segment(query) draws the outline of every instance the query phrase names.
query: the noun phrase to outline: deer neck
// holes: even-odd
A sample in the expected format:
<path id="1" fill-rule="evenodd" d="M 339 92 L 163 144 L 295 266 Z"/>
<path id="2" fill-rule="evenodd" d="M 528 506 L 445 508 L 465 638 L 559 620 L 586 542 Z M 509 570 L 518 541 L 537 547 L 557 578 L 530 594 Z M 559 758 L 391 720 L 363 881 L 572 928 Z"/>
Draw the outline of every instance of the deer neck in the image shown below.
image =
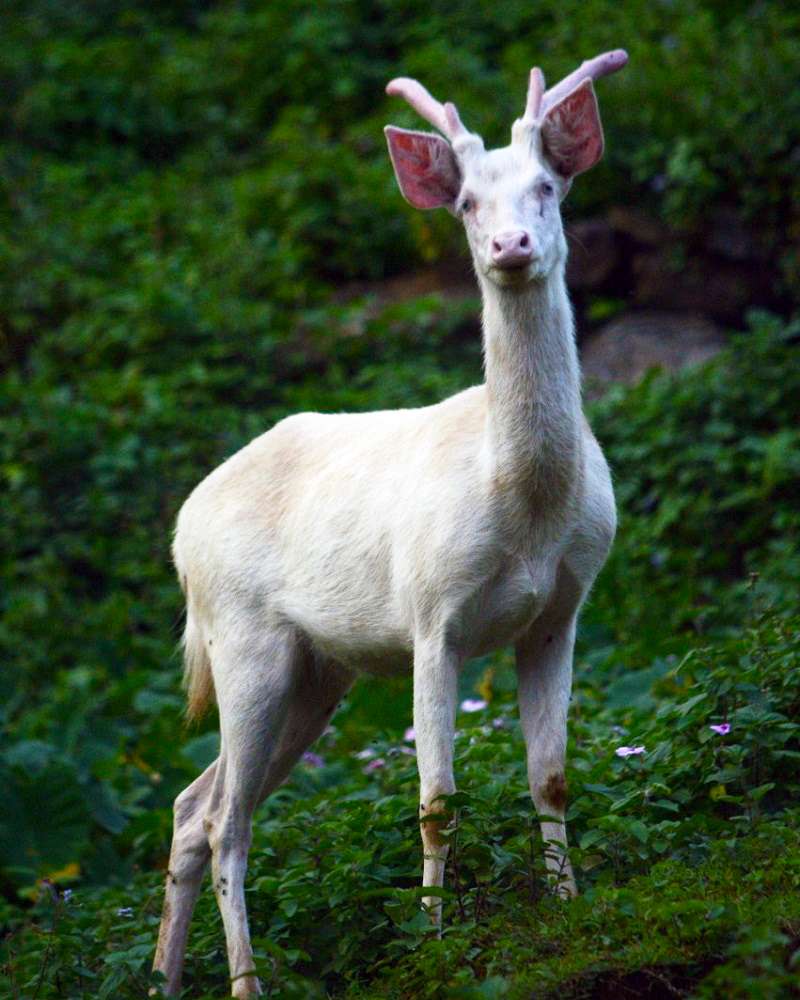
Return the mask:
<path id="1" fill-rule="evenodd" d="M 485 442 L 490 480 L 493 490 L 547 502 L 550 510 L 562 509 L 574 494 L 579 479 L 582 417 L 579 370 L 572 313 L 565 285 L 563 268 L 557 268 L 550 276 L 521 290 L 502 289 L 482 279 L 485 368 L 488 409 Z"/>

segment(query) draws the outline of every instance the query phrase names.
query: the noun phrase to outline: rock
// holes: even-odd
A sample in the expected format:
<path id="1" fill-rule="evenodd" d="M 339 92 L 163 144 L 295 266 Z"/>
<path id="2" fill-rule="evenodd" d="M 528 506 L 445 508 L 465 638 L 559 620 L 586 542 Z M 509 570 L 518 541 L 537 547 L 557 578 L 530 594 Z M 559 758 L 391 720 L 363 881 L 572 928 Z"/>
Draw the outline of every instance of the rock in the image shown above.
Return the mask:
<path id="1" fill-rule="evenodd" d="M 672 252 L 669 246 L 654 251 L 638 253 L 632 261 L 633 281 L 632 297 L 637 306 L 708 314 L 721 322 L 737 323 L 746 307 L 764 302 L 766 272 L 764 268 L 730 260 L 690 257 L 683 266 L 677 267 L 671 257 Z"/>
<path id="2" fill-rule="evenodd" d="M 725 346 L 725 338 L 720 328 L 709 320 L 691 313 L 645 311 L 624 314 L 609 322 L 584 342 L 581 353 L 582 370 L 587 383 L 587 395 L 596 397 L 604 384 L 611 382 L 636 383 L 651 367 L 661 367 L 672 371 L 708 360 Z"/>

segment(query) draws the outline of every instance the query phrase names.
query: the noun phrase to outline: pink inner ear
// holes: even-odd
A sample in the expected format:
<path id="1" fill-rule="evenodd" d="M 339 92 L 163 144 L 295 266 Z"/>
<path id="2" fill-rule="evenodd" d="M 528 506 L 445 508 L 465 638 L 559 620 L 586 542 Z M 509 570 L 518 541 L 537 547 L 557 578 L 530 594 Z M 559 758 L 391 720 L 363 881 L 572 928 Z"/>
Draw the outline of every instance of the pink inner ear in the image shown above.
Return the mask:
<path id="1" fill-rule="evenodd" d="M 565 178 L 570 178 L 591 168 L 602 158 L 604 142 L 598 107 L 591 80 L 587 78 L 548 112 L 542 125 L 542 136 L 545 152 L 559 174 Z"/>
<path id="2" fill-rule="evenodd" d="M 460 188 L 461 180 L 458 165 L 450 145 L 443 139 L 436 135 L 399 129 L 388 125 L 385 129 L 391 159 L 402 194 L 413 206 L 422 209 L 430 209 L 442 206 L 452 206 Z"/>

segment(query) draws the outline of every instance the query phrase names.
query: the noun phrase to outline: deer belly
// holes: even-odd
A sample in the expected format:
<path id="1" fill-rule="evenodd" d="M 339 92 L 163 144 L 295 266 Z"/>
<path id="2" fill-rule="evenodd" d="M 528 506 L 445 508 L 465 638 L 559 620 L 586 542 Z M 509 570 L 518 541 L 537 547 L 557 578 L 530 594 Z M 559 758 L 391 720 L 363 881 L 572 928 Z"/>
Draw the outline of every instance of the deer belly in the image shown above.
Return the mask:
<path id="1" fill-rule="evenodd" d="M 474 621 L 469 636 L 470 655 L 481 655 L 514 641 L 524 633 L 541 613 L 546 604 L 552 589 L 552 574 L 543 572 L 528 565 L 522 565 L 497 576 L 483 587 L 478 598 Z"/>

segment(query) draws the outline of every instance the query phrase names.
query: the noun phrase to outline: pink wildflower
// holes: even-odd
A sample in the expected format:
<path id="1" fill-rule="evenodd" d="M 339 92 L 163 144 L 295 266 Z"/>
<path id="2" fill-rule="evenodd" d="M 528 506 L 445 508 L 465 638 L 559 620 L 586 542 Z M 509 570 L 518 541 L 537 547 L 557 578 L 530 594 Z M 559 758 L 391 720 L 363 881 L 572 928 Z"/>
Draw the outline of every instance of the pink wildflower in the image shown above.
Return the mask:
<path id="1" fill-rule="evenodd" d="M 470 713 L 481 711 L 487 708 L 488 704 L 485 700 L 479 699 L 465 699 L 460 706 L 462 711 Z"/>
<path id="2" fill-rule="evenodd" d="M 645 748 L 642 744 L 638 746 L 623 746 L 616 749 L 615 752 L 616 756 L 623 758 L 639 755 L 645 753 Z"/>
<path id="3" fill-rule="evenodd" d="M 303 754 L 301 759 L 303 764 L 312 767 L 320 767 L 324 765 L 324 760 L 320 755 L 310 751 L 305 751 Z"/>
<path id="4" fill-rule="evenodd" d="M 720 724 L 713 724 L 709 726 L 711 730 L 721 736 L 727 735 L 731 731 L 731 726 L 729 722 L 725 722 Z"/>
<path id="5" fill-rule="evenodd" d="M 363 770 L 366 775 L 384 767 L 385 765 L 385 759 L 378 757 L 369 762 Z"/>
<path id="6" fill-rule="evenodd" d="M 403 738 L 405 742 L 415 742 L 415 731 L 413 727 L 409 727 L 405 730 Z"/>

